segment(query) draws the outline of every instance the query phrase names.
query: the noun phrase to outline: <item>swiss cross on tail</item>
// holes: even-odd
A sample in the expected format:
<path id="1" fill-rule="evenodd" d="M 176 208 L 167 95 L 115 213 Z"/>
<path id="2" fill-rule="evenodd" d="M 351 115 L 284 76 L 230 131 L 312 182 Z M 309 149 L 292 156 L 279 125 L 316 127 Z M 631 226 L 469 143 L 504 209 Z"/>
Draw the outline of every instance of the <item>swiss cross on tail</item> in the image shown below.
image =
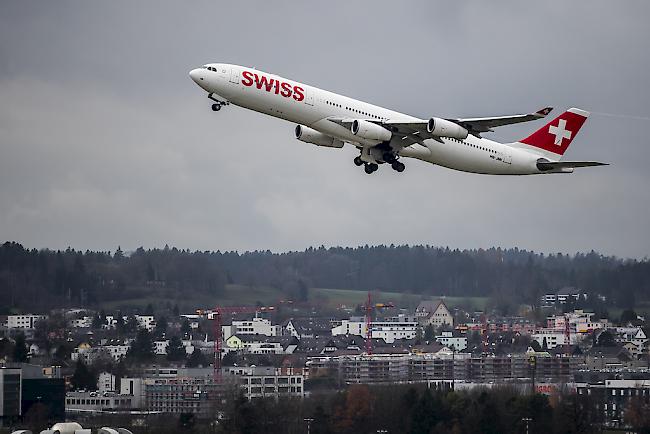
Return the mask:
<path id="1" fill-rule="evenodd" d="M 561 157 L 569 146 L 588 117 L 590 113 L 576 108 L 571 108 L 520 142 L 530 146 L 541 149 Z"/>

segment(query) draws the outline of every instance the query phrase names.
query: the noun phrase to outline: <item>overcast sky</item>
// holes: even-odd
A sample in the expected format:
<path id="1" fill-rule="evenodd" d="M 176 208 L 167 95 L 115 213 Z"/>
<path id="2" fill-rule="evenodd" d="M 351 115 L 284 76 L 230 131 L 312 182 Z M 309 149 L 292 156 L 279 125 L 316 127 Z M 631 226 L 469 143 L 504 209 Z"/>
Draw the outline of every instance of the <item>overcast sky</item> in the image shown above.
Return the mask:
<path id="1" fill-rule="evenodd" d="M 650 256 L 650 139 L 650 48 L 650 1 L 492 1 L 458 2 L 330 1 L 312 2 L 4 1 L 0 3 L 0 240 L 14 240 L 31 247 L 113 250 L 170 245 L 198 250 L 298 250 L 317 245 L 426 244 L 464 248 L 514 246 L 545 252 L 599 251 L 624 257 Z M 611 162 L 609 167 L 577 170 L 573 175 L 506 177 L 465 174 L 410 159 L 402 175 L 384 167 L 370 177 L 352 163 L 354 148 L 324 149 L 294 140 L 292 124 L 232 106 L 214 114 L 205 93 L 188 78 L 188 70 L 208 62 L 225 62 L 251 66 L 423 118 L 502 115 L 526 112 L 550 105 L 556 115 L 569 107 L 580 107 L 593 113 L 564 158 Z M 539 122 L 500 128 L 488 137 L 511 142 L 542 126 Z"/>

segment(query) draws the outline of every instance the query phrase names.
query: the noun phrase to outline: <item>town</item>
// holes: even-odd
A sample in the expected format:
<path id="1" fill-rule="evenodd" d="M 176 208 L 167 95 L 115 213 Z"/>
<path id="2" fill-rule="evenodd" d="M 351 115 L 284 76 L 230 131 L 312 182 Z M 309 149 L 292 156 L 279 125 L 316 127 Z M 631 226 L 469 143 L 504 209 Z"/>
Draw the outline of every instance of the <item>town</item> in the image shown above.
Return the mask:
<path id="1" fill-rule="evenodd" d="M 376 300 L 371 291 L 362 305 L 338 307 L 336 315 L 323 315 L 315 305 L 282 300 L 283 310 L 273 306 L 235 306 L 199 307 L 193 312 L 180 312 L 176 306 L 167 311 L 155 311 L 152 305 L 143 313 L 104 312 L 83 308 L 54 309 L 49 312 L 8 315 L 2 318 L 0 349 L 0 416 L 4 427 L 31 427 L 68 420 L 92 424 L 97 418 L 125 421 L 129 428 L 153 424 L 164 414 L 195 421 L 218 421 L 226 412 L 228 397 L 235 393 L 249 400 L 268 398 L 273 400 L 300 399 L 361 385 L 376 387 L 413 385 L 440 390 L 477 390 L 510 387 L 522 394 L 542 394 L 554 399 L 567 395 L 588 396 L 595 402 L 599 424 L 613 429 L 633 426 L 638 415 L 631 410 L 635 405 L 646 405 L 650 396 L 650 361 L 646 319 L 631 310 L 623 311 L 620 318 L 606 319 L 584 309 L 572 309 L 584 294 L 575 288 L 563 288 L 540 297 L 540 310 L 546 316 L 538 322 L 530 311 L 506 316 L 488 311 L 469 311 L 462 306 L 448 304 L 444 298 L 421 301 L 413 311 L 389 300 Z"/>

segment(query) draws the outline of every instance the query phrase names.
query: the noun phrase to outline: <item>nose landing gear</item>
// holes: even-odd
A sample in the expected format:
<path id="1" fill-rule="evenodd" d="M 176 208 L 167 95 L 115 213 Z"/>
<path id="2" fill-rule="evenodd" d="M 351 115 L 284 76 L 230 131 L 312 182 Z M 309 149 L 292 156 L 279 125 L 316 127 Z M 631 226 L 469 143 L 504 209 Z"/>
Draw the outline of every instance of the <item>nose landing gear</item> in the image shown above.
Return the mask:
<path id="1" fill-rule="evenodd" d="M 223 101 L 218 99 L 213 96 L 215 94 L 211 93 L 208 96 L 209 99 L 215 102 L 212 106 L 211 105 L 212 110 L 216 112 L 220 110 L 222 106 L 226 106 L 230 104 L 228 101 Z"/>

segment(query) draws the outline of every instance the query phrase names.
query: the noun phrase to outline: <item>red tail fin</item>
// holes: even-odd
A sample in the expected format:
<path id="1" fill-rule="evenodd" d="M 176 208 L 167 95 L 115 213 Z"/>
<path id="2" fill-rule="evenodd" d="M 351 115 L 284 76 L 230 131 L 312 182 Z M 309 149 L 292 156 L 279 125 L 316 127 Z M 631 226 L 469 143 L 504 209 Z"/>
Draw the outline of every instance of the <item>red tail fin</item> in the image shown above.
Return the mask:
<path id="1" fill-rule="evenodd" d="M 545 151 L 562 156 L 588 117 L 590 113 L 583 110 L 575 108 L 570 108 L 565 112 L 520 142 L 533 147 L 539 148 Z"/>

